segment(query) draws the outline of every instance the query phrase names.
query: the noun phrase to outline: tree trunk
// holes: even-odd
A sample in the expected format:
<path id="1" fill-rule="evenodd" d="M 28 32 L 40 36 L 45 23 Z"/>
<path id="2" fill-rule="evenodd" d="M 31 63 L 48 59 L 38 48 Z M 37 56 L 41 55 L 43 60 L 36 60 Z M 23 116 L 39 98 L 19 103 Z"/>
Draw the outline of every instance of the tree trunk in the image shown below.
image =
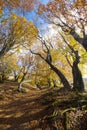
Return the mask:
<path id="1" fill-rule="evenodd" d="M 75 60 L 72 67 L 73 81 L 73 89 L 76 90 L 80 91 L 84 91 L 84 85 L 82 77 L 81 71 L 79 70 L 78 63 L 77 64 Z"/>
<path id="2" fill-rule="evenodd" d="M 84 91 L 84 85 L 82 75 L 80 70 L 78 66 L 78 65 L 80 61 L 80 56 L 78 55 L 78 51 L 75 52 L 75 57 L 72 67 L 73 81 L 73 89 L 76 90 L 80 91 Z"/>
<path id="3" fill-rule="evenodd" d="M 61 82 L 66 89 L 70 89 L 71 87 L 68 81 L 61 71 L 53 65 L 47 61 L 46 61 L 54 72 L 57 74 L 61 81 Z"/>
<path id="4" fill-rule="evenodd" d="M 75 30 L 72 30 L 70 33 L 77 42 L 83 46 L 86 51 L 87 51 L 87 35 L 86 35 L 82 38 L 77 34 Z"/>
<path id="5" fill-rule="evenodd" d="M 22 85 L 24 81 L 25 77 L 27 73 L 24 73 L 24 74 L 19 84 L 18 89 L 19 92 L 22 92 Z"/>
<path id="6" fill-rule="evenodd" d="M 6 80 L 6 77 L 4 73 L 1 75 L 1 82 L 5 82 L 3 81 Z"/>
<path id="7" fill-rule="evenodd" d="M 69 89 L 70 91 L 71 87 L 68 81 L 62 72 L 52 64 L 52 57 L 49 49 L 46 44 L 47 43 L 44 43 L 47 50 L 47 57 L 45 59 L 40 53 L 36 53 L 31 51 L 31 53 L 39 56 L 46 62 L 57 75 L 60 79 L 62 84 L 63 84 L 64 88 L 66 88 L 68 91 Z"/>
<path id="8" fill-rule="evenodd" d="M 22 90 L 22 83 L 24 82 L 20 82 L 18 87 L 18 91 L 21 92 Z"/>

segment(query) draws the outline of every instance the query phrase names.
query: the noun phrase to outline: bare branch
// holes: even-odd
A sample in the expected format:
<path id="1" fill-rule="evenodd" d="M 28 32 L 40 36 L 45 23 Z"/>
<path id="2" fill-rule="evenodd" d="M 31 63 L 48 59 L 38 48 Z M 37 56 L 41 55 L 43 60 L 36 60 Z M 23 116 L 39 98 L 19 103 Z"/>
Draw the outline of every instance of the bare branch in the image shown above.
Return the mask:
<path id="1" fill-rule="evenodd" d="M 46 59 L 39 53 L 37 53 L 33 51 L 30 49 L 29 49 L 31 53 L 39 56 L 44 60 Z"/>

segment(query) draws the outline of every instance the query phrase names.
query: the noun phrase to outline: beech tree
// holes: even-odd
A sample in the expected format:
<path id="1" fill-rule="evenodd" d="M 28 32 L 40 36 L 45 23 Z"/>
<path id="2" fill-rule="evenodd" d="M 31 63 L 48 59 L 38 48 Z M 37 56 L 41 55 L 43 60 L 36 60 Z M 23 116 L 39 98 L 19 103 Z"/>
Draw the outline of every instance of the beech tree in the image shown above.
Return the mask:
<path id="1" fill-rule="evenodd" d="M 10 50 L 16 47 L 17 48 L 18 46 L 29 44 L 29 43 L 34 41 L 34 37 L 36 37 L 38 31 L 37 30 L 37 29 L 33 23 L 29 21 L 27 21 L 27 19 L 23 17 L 19 16 L 14 13 L 10 13 L 12 14 L 8 17 L 4 18 L 4 16 L 1 17 L 0 24 L 0 28 L 1 26 L 0 31 L 0 57 L 4 55 Z"/>
<path id="2" fill-rule="evenodd" d="M 65 33 L 66 34 L 71 35 L 77 42 L 83 46 L 86 51 L 87 51 L 87 13 L 86 15 L 87 7 L 87 1 L 85 0 L 78 0 L 74 1 L 66 0 L 67 1 L 61 0 L 52 0 L 52 1 L 50 0 L 47 5 L 42 5 L 41 3 L 38 10 L 38 14 L 40 14 L 46 21 L 47 19 L 49 23 L 52 23 L 56 25 L 62 29 Z"/>
<path id="3" fill-rule="evenodd" d="M 15 62 L 14 60 L 13 62 L 9 60 L 13 60 L 7 55 L 1 58 L 0 59 L 0 81 L 3 82 L 5 81 L 3 80 L 7 80 L 9 77 L 9 76 L 12 72 L 12 66 L 14 66 L 14 62 Z"/>
<path id="4" fill-rule="evenodd" d="M 72 70 L 73 80 L 73 89 L 75 90 L 84 91 L 84 85 L 81 71 L 80 70 L 78 64 L 79 66 L 80 60 L 79 51 L 77 49 L 76 50 L 74 46 L 69 43 L 68 45 L 68 42 L 70 42 L 66 40 L 63 35 L 61 35 L 64 42 L 68 47 L 68 49 L 66 50 L 68 50 L 65 55 L 66 58 L 68 63 L 70 66 Z M 72 59 L 72 63 L 70 60 L 70 56 Z"/>
<path id="5" fill-rule="evenodd" d="M 21 92 L 22 90 L 22 84 L 26 81 L 24 80 L 29 79 L 25 77 L 29 76 L 30 73 L 28 72 L 31 71 L 33 68 L 33 61 L 34 63 L 33 59 L 34 60 L 32 56 L 33 55 L 27 55 L 29 54 L 22 56 L 23 55 L 19 56 L 20 69 L 20 72 L 18 76 L 18 84 L 19 82 L 18 91 Z"/>
<path id="6" fill-rule="evenodd" d="M 36 29 L 37 30 L 35 26 L 32 22 L 28 21 L 27 20 L 27 19 L 18 15 L 13 12 L 16 11 L 20 11 L 23 15 L 23 17 L 25 12 L 29 12 L 33 10 L 34 10 L 34 9 L 39 2 L 39 0 L 14 0 L 16 1 L 12 0 L 11 1 L 9 0 L 1 0 L 0 3 L 0 57 L 4 55 L 11 49 L 12 49 L 12 47 L 19 43 L 19 42 L 23 44 L 24 41 L 30 40 L 29 37 L 29 35 L 33 37 L 30 39 L 34 39 L 34 37 L 33 36 L 37 36 L 36 35 L 35 32 L 36 30 L 36 34 L 37 32 Z M 24 38 L 27 37 L 27 40 Z M 34 35 L 31 35 L 33 34 L 34 34 Z"/>
<path id="7" fill-rule="evenodd" d="M 73 39 L 85 49 L 86 52 L 87 50 L 87 32 L 86 34 L 87 27 L 86 22 L 87 24 L 86 10 L 87 12 L 87 4 L 86 0 L 69 1 L 69 0 L 64 1 L 62 0 L 54 0 L 52 1 L 50 0 L 47 5 L 42 5 L 42 4 L 39 6 L 38 13 L 41 17 L 49 23 L 56 25 L 58 28 L 60 33 L 60 29 L 64 32 L 66 36 L 72 36 Z M 78 65 L 80 63 L 80 59 L 79 54 L 78 55 L 79 48 L 78 51 L 74 50 L 75 49 L 67 44 L 72 51 L 73 55 L 74 53 L 73 65 L 71 66 L 72 70 L 73 78 L 73 82 L 74 88 L 75 88 L 79 90 L 83 90 L 84 89 L 84 85 L 83 83 L 81 71 L 79 70 Z M 64 41 L 65 42 L 66 42 L 65 38 Z M 68 59 L 67 60 L 69 63 Z"/>
<path id="8" fill-rule="evenodd" d="M 34 72 L 35 74 L 34 75 L 35 79 L 34 77 L 35 80 L 34 81 L 36 86 L 40 89 L 42 89 L 44 87 L 51 87 L 52 86 L 51 83 L 52 82 L 50 77 L 52 73 L 52 72 L 48 64 L 42 59 L 38 56 L 36 54 L 35 59 L 35 68 Z"/>
<path id="9" fill-rule="evenodd" d="M 5 81 L 8 75 L 9 75 L 10 69 L 8 66 L 7 61 L 4 60 L 6 59 L 0 59 L 0 82 L 4 82 L 4 79 Z"/>
<path id="10" fill-rule="evenodd" d="M 36 52 L 30 49 L 31 53 L 37 55 L 46 62 L 55 73 L 56 73 L 64 87 L 64 88 L 68 89 L 72 88 L 71 87 L 67 79 L 61 71 L 62 70 L 60 70 L 54 65 L 52 59 L 53 61 L 53 58 L 51 54 L 51 52 L 52 44 L 50 43 L 48 43 L 39 36 L 40 37 L 38 37 L 42 45 L 42 48 L 40 48 L 40 51 Z"/>

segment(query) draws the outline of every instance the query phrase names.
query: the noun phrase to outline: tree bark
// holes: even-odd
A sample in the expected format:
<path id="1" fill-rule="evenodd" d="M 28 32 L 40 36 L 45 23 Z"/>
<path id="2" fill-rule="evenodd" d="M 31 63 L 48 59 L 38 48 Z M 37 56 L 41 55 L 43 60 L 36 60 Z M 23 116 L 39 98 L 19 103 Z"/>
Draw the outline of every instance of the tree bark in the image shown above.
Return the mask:
<path id="1" fill-rule="evenodd" d="M 24 74 L 20 82 L 18 87 L 18 91 L 21 92 L 22 90 L 22 85 L 24 81 L 25 77 L 27 73 L 28 72 L 24 73 Z"/>
<path id="2" fill-rule="evenodd" d="M 67 61 L 72 69 L 73 81 L 73 89 L 76 90 L 80 91 L 84 91 L 84 85 L 82 75 L 80 70 L 78 66 L 78 65 L 80 61 L 80 57 L 77 50 L 76 52 L 73 47 L 67 43 L 68 42 L 64 39 L 63 35 L 62 37 L 63 39 L 68 46 L 72 52 L 72 55 L 73 53 L 75 57 L 73 57 L 73 61 L 74 59 L 73 64 L 72 66 L 70 62 L 67 57 L 66 55 L 66 57 Z"/>
<path id="3" fill-rule="evenodd" d="M 71 87 L 68 81 L 61 71 L 52 64 L 50 62 L 46 61 L 54 72 L 55 72 L 60 79 L 64 87 L 64 88 L 68 89 L 72 88 Z"/>
<path id="4" fill-rule="evenodd" d="M 57 75 L 60 79 L 60 80 L 64 87 L 65 88 L 68 90 L 72 89 L 71 88 L 71 87 L 68 81 L 62 72 L 56 67 L 52 64 L 52 57 L 50 51 L 50 47 L 49 49 L 44 41 L 44 45 L 46 46 L 47 52 L 44 53 L 47 53 L 47 57 L 45 59 L 40 53 L 36 53 L 31 50 L 30 50 L 32 54 L 38 55 L 38 56 L 46 62 Z"/>
<path id="5" fill-rule="evenodd" d="M 87 51 L 87 35 L 85 35 L 82 39 L 75 31 L 71 31 L 70 33 L 77 42 L 83 46 L 86 51 Z"/>
<path id="6" fill-rule="evenodd" d="M 73 89 L 76 90 L 80 91 L 84 91 L 84 85 L 81 72 L 79 69 L 78 65 L 75 60 L 73 63 L 72 69 L 73 79 Z"/>

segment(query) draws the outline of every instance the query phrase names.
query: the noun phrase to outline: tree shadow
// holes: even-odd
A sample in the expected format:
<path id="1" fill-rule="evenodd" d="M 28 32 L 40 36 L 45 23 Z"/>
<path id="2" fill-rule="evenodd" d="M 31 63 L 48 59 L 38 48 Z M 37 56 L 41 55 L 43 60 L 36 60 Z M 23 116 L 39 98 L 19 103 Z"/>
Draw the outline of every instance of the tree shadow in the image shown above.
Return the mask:
<path id="1" fill-rule="evenodd" d="M 34 95 L 24 98 L 21 98 L 13 100 L 14 101 L 7 103 L 9 104 L 4 104 L 1 106 L 0 107 L 0 125 L 1 123 L 0 128 L 3 130 L 5 130 L 6 127 L 6 130 L 13 130 L 15 129 L 20 130 L 24 129 L 33 130 L 37 127 L 42 127 L 39 125 L 41 124 L 37 122 L 39 121 L 40 123 L 41 121 L 44 117 L 44 116 L 48 114 L 48 109 L 46 105 L 42 105 L 42 100 L 43 100 L 39 94 L 37 93 L 34 97 Z M 5 126 L 5 128 L 2 128 L 1 125 Z"/>

